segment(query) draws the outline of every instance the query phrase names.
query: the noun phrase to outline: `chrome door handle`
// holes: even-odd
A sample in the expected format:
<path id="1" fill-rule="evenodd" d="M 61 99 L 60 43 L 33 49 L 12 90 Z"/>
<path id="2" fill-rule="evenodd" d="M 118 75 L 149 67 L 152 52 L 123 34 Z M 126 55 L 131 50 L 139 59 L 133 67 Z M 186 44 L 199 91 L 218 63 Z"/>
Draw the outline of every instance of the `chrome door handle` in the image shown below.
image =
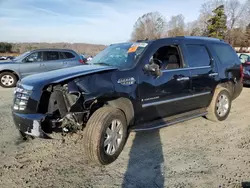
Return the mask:
<path id="1" fill-rule="evenodd" d="M 210 73 L 209 76 L 217 76 L 219 74 L 217 73 Z"/>
<path id="2" fill-rule="evenodd" d="M 177 81 L 182 81 L 189 80 L 189 77 L 180 77 L 182 78 L 177 78 Z"/>

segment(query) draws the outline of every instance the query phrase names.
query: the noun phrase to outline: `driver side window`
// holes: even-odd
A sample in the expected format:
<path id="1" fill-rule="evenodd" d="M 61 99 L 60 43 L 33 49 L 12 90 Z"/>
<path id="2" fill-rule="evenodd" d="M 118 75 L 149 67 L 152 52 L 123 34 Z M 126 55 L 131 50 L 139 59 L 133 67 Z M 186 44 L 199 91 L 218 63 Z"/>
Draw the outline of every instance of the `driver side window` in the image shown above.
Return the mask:
<path id="1" fill-rule="evenodd" d="M 161 70 L 165 70 L 178 69 L 183 67 L 183 63 L 182 63 L 180 54 L 177 46 L 162 46 L 164 47 L 160 47 L 153 55 L 150 59 L 150 63 L 157 64 Z"/>
<path id="2" fill-rule="evenodd" d="M 38 62 L 43 61 L 42 52 L 35 52 L 31 54 L 24 59 L 24 62 L 29 63 L 34 62 Z"/>

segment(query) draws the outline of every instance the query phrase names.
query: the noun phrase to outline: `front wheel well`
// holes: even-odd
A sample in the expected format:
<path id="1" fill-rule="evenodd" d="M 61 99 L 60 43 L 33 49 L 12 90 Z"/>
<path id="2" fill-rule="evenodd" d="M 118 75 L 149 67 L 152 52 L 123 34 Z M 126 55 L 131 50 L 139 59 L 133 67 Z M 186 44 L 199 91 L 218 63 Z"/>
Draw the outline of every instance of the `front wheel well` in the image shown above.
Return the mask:
<path id="1" fill-rule="evenodd" d="M 128 125 L 132 125 L 134 122 L 134 108 L 133 104 L 130 99 L 122 97 L 114 100 L 107 101 L 107 105 L 112 107 L 120 109 L 125 114 L 127 121 Z"/>
<path id="2" fill-rule="evenodd" d="M 116 108 L 122 111 L 125 115 L 128 125 L 133 125 L 134 121 L 134 108 L 133 104 L 130 99 L 123 97 L 119 97 L 121 98 L 107 100 L 99 99 L 99 100 L 97 99 L 98 103 L 97 101 L 91 108 L 90 112 L 90 116 L 98 109 L 102 107 L 111 107 Z"/>
<path id="3" fill-rule="evenodd" d="M 6 72 L 7 72 L 11 73 L 15 75 L 17 79 L 17 82 L 19 80 L 19 76 L 18 75 L 15 71 L 6 69 L 5 70 L 1 70 L 0 73 L 0 74 Z"/>

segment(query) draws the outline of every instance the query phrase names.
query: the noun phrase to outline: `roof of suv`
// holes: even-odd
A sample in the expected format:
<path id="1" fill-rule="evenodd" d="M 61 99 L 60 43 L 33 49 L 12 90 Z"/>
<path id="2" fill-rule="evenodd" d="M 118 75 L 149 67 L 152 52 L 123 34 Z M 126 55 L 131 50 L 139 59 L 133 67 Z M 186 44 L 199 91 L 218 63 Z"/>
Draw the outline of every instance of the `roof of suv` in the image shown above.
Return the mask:
<path id="1" fill-rule="evenodd" d="M 212 42 L 225 43 L 225 41 L 217 38 L 209 37 L 192 36 L 177 36 L 175 37 L 171 37 L 163 38 L 152 40 L 139 40 L 136 42 L 151 42 L 163 40 L 181 40 L 194 41 L 192 40 L 198 41 L 196 40 L 206 42 Z"/>
<path id="2" fill-rule="evenodd" d="M 53 48 L 41 48 L 39 49 L 35 49 L 30 51 L 30 52 L 41 51 L 64 51 L 67 52 L 65 51 L 70 52 L 78 53 L 76 52 L 75 51 L 71 49 L 67 49 Z"/>

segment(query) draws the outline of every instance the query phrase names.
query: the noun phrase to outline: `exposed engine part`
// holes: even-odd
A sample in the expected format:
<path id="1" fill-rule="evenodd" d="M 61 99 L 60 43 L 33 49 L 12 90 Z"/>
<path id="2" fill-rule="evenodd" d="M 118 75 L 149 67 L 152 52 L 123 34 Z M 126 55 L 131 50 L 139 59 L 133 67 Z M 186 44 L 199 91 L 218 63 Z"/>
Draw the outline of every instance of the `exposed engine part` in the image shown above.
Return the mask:
<path id="1" fill-rule="evenodd" d="M 74 81 L 72 81 L 67 84 L 53 86 L 52 92 L 50 96 L 48 108 L 48 117 L 47 119 L 49 123 L 44 123 L 43 129 L 47 132 L 53 132 L 53 130 L 61 132 L 63 136 L 69 133 L 76 133 L 84 128 L 84 124 L 88 119 L 91 114 L 91 110 L 93 106 L 98 102 L 95 98 L 90 98 L 85 101 L 83 95 L 79 91 Z"/>

